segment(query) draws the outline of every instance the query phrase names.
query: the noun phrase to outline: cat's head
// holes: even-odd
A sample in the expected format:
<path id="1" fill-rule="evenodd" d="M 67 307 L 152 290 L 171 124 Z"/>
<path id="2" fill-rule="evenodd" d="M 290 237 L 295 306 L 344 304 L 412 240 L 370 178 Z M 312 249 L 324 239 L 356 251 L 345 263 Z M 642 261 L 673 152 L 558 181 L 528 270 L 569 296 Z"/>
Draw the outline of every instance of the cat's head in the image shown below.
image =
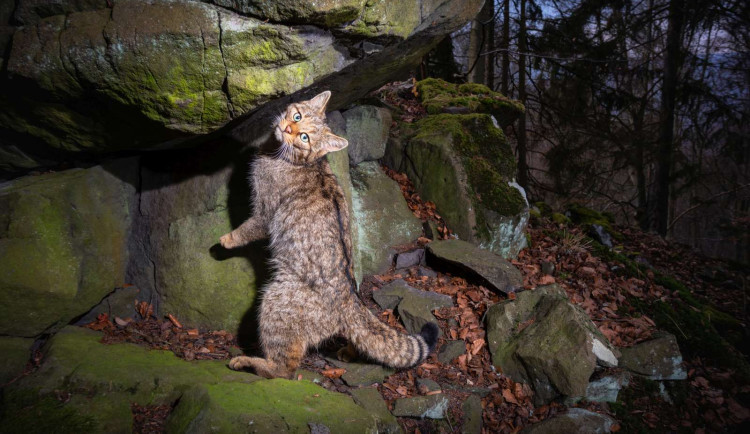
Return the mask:
<path id="1" fill-rule="evenodd" d="M 328 153 L 344 149 L 348 144 L 347 140 L 332 133 L 325 121 L 325 108 L 331 95 L 331 91 L 325 91 L 309 100 L 290 104 L 278 118 L 275 128 L 275 136 L 280 143 L 280 147 L 277 156 L 293 163 L 302 164 L 315 161 Z"/>

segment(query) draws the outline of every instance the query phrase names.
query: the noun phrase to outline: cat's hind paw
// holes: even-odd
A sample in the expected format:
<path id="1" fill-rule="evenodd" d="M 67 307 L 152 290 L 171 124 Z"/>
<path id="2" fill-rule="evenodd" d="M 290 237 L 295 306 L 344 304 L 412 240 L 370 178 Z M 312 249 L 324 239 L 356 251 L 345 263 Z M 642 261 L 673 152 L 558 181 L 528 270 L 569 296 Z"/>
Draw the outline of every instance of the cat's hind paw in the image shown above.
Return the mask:
<path id="1" fill-rule="evenodd" d="M 226 249 L 231 249 L 239 246 L 239 242 L 238 244 L 234 238 L 233 239 L 232 233 L 227 233 L 220 238 L 220 244 Z"/>
<path id="2" fill-rule="evenodd" d="M 351 362 L 357 360 L 358 353 L 353 345 L 350 343 L 345 346 L 339 349 L 336 354 L 338 360 L 345 362 Z"/>

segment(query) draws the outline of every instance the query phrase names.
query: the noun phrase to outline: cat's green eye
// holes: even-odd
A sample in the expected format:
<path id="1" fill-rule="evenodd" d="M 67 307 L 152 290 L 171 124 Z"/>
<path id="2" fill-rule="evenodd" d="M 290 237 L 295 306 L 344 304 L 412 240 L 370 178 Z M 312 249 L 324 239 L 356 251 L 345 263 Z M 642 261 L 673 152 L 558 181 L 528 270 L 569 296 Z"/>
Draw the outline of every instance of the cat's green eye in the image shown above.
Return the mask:
<path id="1" fill-rule="evenodd" d="M 296 123 L 297 122 L 301 121 L 302 117 L 302 115 L 298 112 L 293 115 L 293 119 Z"/>
<path id="2" fill-rule="evenodd" d="M 309 142 L 309 138 L 308 134 L 304 133 L 301 133 L 300 136 L 300 138 L 303 143 L 307 143 Z"/>

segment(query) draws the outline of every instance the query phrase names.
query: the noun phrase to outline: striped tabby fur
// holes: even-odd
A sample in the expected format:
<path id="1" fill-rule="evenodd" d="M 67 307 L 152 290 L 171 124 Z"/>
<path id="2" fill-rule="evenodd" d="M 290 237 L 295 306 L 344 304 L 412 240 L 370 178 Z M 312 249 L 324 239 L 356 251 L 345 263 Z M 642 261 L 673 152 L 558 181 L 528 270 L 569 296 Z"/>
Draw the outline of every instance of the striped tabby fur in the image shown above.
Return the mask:
<path id="1" fill-rule="evenodd" d="M 232 359 L 228 365 L 233 369 L 253 368 L 260 376 L 291 378 L 308 349 L 335 335 L 344 336 L 362 353 L 382 364 L 397 368 L 414 366 L 424 360 L 435 346 L 438 330 L 435 323 L 426 324 L 419 334 L 405 335 L 381 322 L 362 304 L 354 290 L 357 286 L 353 276 L 352 252 L 348 208 L 342 191 L 325 158 L 326 153 L 343 149 L 349 144 L 346 140 L 333 134 L 325 123 L 325 108 L 331 93 L 326 91 L 308 101 L 292 104 L 277 120 L 275 134 L 281 145 L 276 156 L 261 156 L 252 165 L 254 215 L 234 231 L 221 237 L 221 244 L 227 248 L 234 248 L 262 238 L 269 238 L 275 275 L 266 288 L 260 308 L 260 336 L 265 358 L 240 356 Z"/>

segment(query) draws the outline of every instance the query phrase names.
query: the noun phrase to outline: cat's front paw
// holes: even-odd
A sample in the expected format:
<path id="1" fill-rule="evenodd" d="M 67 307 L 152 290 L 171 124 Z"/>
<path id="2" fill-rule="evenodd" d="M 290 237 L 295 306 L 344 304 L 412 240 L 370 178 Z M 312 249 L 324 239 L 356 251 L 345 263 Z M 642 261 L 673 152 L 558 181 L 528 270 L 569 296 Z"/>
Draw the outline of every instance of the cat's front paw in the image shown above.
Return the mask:
<path id="1" fill-rule="evenodd" d="M 232 233 L 230 233 L 223 235 L 220 239 L 220 243 L 223 247 L 227 249 L 231 249 L 236 247 L 240 244 L 233 238 Z"/>

